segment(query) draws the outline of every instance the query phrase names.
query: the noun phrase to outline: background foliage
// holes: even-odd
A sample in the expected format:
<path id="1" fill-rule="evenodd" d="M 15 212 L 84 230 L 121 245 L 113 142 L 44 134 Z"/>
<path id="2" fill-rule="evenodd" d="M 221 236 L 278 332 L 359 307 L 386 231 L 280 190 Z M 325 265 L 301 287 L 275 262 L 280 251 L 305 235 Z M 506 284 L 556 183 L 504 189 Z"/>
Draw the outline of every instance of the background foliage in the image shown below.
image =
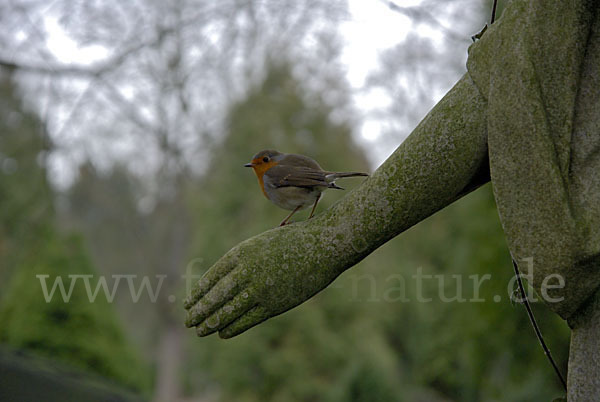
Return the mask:
<path id="1" fill-rule="evenodd" d="M 52 190 L 47 183 L 43 166 L 38 161 L 43 155 L 43 125 L 35 115 L 24 109 L 9 76 L 2 76 L 2 83 L 2 133 L 3 168 L 0 187 L 2 194 L 0 256 L 4 276 L 0 309 L 0 342 L 12 347 L 36 352 L 104 376 L 138 391 L 149 391 L 150 374 L 129 343 L 114 309 L 105 299 L 98 298 L 94 303 L 90 303 L 82 286 L 75 286 L 69 303 L 60 298 L 58 289 L 50 302 L 45 301 L 37 275 L 48 275 L 47 282 L 50 291 L 56 277 L 62 277 L 68 290 L 68 275 L 97 275 L 86 250 L 83 239 L 79 236 L 58 233 L 52 203 Z"/>

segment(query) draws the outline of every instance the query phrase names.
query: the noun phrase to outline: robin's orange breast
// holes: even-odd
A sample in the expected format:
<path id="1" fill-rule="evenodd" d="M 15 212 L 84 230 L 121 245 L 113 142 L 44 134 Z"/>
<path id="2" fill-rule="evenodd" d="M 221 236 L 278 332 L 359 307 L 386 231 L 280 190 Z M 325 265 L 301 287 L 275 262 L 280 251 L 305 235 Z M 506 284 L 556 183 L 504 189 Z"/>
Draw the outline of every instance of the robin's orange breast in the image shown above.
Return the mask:
<path id="1" fill-rule="evenodd" d="M 269 162 L 257 164 L 258 165 L 253 166 L 253 169 L 257 177 L 262 191 L 265 197 L 270 200 L 270 198 L 265 190 L 264 183 L 264 175 L 269 169 L 278 164 L 277 162 L 273 161 L 269 161 Z"/>

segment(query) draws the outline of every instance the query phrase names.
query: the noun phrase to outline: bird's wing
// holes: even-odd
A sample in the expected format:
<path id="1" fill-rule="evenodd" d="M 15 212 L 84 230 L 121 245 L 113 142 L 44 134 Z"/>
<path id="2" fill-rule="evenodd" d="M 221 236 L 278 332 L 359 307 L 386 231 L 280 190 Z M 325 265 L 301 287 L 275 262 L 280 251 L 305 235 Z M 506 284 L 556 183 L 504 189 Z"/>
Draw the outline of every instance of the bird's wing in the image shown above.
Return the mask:
<path id="1" fill-rule="evenodd" d="M 303 166 L 291 166 L 281 164 L 270 168 L 265 174 L 270 184 L 276 187 L 288 187 L 292 186 L 297 187 L 310 187 L 314 186 L 331 187 L 333 183 L 328 182 L 326 179 L 327 172 Z"/>

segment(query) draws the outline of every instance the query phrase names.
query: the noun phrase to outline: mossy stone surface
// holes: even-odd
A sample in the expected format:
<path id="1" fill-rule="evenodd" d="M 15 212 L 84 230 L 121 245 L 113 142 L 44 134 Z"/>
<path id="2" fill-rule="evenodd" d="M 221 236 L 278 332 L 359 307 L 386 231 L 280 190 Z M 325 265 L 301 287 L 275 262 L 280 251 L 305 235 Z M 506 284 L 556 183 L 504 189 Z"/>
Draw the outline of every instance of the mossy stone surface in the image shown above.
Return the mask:
<path id="1" fill-rule="evenodd" d="M 488 139 L 491 177 L 501 220 L 511 251 L 518 263 L 529 257 L 533 259 L 533 286 L 540 291 L 545 279 L 554 274 L 564 278 L 565 287 L 545 289 L 550 297 L 562 301 L 549 303 L 549 307 L 566 319 L 572 316 L 600 285 L 600 147 L 600 18 L 598 1 L 519 1 L 512 2 L 498 22 L 491 26 L 480 41 L 470 47 L 468 65 L 469 74 L 488 103 Z"/>
<path id="2" fill-rule="evenodd" d="M 513 256 L 519 261 L 530 258 L 532 263 L 532 284 L 540 293 L 544 291 L 555 301 L 548 303 L 549 307 L 569 322 L 572 329 L 568 378 L 568 401 L 595 401 L 600 393 L 600 188 L 600 3 L 596 1 L 519 1 L 512 2 L 498 23 L 493 25 L 478 43 L 471 45 L 468 64 L 469 73 L 488 103 L 488 139 L 491 177 L 501 221 Z M 553 275 L 564 278 L 564 287 L 543 289 L 545 280 Z"/>

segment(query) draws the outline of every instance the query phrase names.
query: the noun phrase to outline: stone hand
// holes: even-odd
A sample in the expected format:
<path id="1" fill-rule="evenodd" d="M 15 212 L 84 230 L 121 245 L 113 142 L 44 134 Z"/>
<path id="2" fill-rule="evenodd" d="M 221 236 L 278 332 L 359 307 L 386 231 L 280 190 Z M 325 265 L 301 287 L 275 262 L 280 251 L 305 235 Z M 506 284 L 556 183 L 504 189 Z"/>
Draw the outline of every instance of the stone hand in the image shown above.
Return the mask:
<path id="1" fill-rule="evenodd" d="M 324 288 L 342 272 L 342 268 L 328 257 L 326 262 L 323 257 L 332 254 L 323 252 L 323 246 L 318 244 L 319 235 L 314 235 L 321 223 L 317 217 L 309 221 L 285 226 L 271 230 L 240 243 L 219 260 L 198 282 L 185 302 L 188 327 L 196 326 L 198 336 L 205 336 L 218 331 L 221 338 L 230 338 L 269 318 L 282 313 L 303 302 Z"/>

